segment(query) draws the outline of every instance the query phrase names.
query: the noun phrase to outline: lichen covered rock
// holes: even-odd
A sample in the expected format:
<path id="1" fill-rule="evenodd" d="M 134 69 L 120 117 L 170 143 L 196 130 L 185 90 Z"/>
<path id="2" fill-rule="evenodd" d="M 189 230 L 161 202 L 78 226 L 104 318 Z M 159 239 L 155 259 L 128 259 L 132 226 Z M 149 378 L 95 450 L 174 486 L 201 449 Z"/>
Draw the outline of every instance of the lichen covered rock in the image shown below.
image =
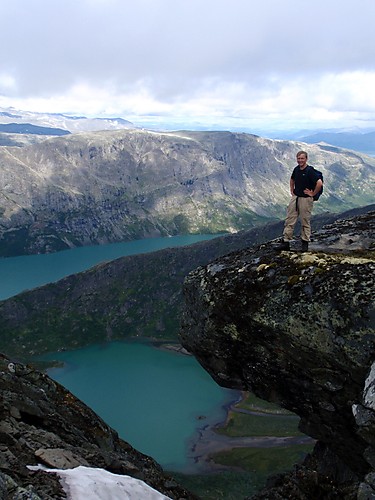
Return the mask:
<path id="1" fill-rule="evenodd" d="M 319 463 L 322 475 L 330 478 L 333 484 L 357 484 L 355 488 L 345 489 L 346 498 L 356 498 L 360 481 L 362 490 L 374 487 L 367 479 L 373 473 L 375 465 L 375 367 L 375 334 L 374 287 L 375 265 L 374 238 L 375 212 L 365 216 L 339 222 L 323 230 L 316 236 L 309 253 L 287 252 L 276 253 L 273 243 L 231 254 L 191 273 L 185 282 L 186 309 L 182 319 L 181 338 L 183 346 L 194 354 L 203 366 L 219 384 L 228 387 L 250 390 L 263 399 L 275 402 L 299 415 L 301 430 L 318 440 L 320 452 L 309 462 Z M 293 498 L 300 498 L 294 491 Z"/>

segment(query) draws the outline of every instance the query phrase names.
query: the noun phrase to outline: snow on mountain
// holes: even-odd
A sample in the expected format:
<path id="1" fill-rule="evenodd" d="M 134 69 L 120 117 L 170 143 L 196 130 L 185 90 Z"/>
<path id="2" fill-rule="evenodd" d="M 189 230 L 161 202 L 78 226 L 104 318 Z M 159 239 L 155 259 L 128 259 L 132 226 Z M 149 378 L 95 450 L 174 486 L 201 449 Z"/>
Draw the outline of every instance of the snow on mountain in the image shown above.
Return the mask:
<path id="1" fill-rule="evenodd" d="M 24 124 L 26 123 L 46 127 L 58 128 L 66 130 L 70 132 L 80 132 L 106 130 L 129 129 L 137 128 L 133 123 L 122 118 L 90 118 L 83 116 L 78 116 L 56 113 L 42 113 L 17 110 L 13 108 L 0 108 L 0 124 L 7 124 L 11 123 Z"/>
<path id="2" fill-rule="evenodd" d="M 42 469 L 46 472 L 56 473 L 60 478 L 60 482 L 67 495 L 67 500 L 113 500 L 117 499 L 132 500 L 170 500 L 169 498 L 152 488 L 142 481 L 125 475 L 119 475 L 111 473 L 103 469 L 81 466 L 71 469 L 48 469 L 41 466 L 27 466 L 32 470 Z"/>

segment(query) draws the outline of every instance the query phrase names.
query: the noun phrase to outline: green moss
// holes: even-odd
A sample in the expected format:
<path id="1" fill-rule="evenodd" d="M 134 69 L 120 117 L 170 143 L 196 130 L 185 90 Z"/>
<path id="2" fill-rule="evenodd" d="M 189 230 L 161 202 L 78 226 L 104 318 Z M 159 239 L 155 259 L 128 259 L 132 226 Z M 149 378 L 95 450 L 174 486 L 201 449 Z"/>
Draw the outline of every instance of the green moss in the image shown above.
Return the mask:
<path id="1" fill-rule="evenodd" d="M 173 477 L 183 486 L 203 500 L 238 500 L 244 498 L 249 498 L 265 486 L 269 476 L 291 470 L 296 462 L 300 462 L 306 455 L 312 451 L 312 445 L 296 445 L 285 447 L 259 448 L 238 448 L 213 454 L 210 458 L 219 466 L 234 467 L 238 470 L 222 470 L 218 473 L 189 475 L 172 472 Z"/>
<path id="2" fill-rule="evenodd" d="M 247 436 L 251 437 L 258 436 L 274 436 L 279 437 L 302 436 L 302 435 L 298 429 L 299 418 L 294 416 L 273 416 L 256 415 L 234 412 L 230 412 L 230 413 L 225 426 L 217 429 L 217 432 L 231 437 L 242 437 Z"/>
<path id="3" fill-rule="evenodd" d="M 322 267 L 318 267 L 314 269 L 314 274 L 319 275 L 317 274 L 321 274 L 325 272 L 325 269 L 321 268 Z"/>
<path id="4" fill-rule="evenodd" d="M 300 276 L 298 275 L 293 275 L 291 276 L 290 276 L 288 280 L 288 284 L 292 286 L 299 282 L 300 280 Z"/>
<path id="5" fill-rule="evenodd" d="M 168 473 L 173 476 L 179 484 L 180 484 L 203 500 L 237 500 L 245 498 L 252 495 L 261 489 L 265 484 L 265 480 L 252 473 L 235 471 L 221 471 L 217 473 L 189 475 L 173 472 Z"/>
<path id="6" fill-rule="evenodd" d="M 240 402 L 236 404 L 236 408 L 249 410 L 255 412 L 268 413 L 278 415 L 292 415 L 292 413 L 287 410 L 282 408 L 275 404 L 256 397 L 253 393 L 245 393 L 243 398 Z"/>
<path id="7" fill-rule="evenodd" d="M 224 326 L 223 331 L 226 336 L 228 335 L 235 340 L 238 339 L 239 335 L 236 325 L 232 324 L 228 324 Z"/>
<path id="8" fill-rule="evenodd" d="M 290 470 L 294 464 L 299 463 L 308 453 L 312 451 L 313 445 L 299 444 L 300 445 L 265 448 L 237 448 L 216 453 L 211 456 L 215 463 L 229 466 L 238 467 L 244 470 L 253 472 L 265 479 L 268 475 L 284 472 Z"/>

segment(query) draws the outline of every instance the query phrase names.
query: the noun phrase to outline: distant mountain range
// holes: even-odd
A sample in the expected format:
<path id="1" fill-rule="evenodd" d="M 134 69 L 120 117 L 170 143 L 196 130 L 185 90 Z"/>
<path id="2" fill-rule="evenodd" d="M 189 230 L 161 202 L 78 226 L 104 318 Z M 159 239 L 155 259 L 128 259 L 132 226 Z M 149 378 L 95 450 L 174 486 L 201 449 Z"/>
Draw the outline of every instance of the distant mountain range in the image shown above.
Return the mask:
<path id="1" fill-rule="evenodd" d="M 336 133 L 332 132 L 321 132 L 302 137 L 300 140 L 304 142 L 314 144 L 321 143 L 325 143 L 339 147 L 363 152 L 368 154 L 375 155 L 375 131 L 361 134 L 357 133 L 343 132 Z"/>
<path id="2" fill-rule="evenodd" d="M 370 140 L 375 132 L 359 135 L 341 134 L 341 147 L 325 143 L 337 134 L 307 136 L 297 141 L 272 140 L 245 133 L 190 131 L 164 132 L 146 131 L 121 118 L 91 118 L 71 115 L 27 112 L 1 108 L 0 116 L 0 256 L 55 251 L 75 246 L 106 243 L 154 236 L 206 232 L 212 233 L 233 232 L 283 218 L 288 195 L 289 178 L 298 149 L 309 149 L 309 162 L 323 170 L 325 181 L 324 195 L 316 206 L 314 212 L 340 212 L 371 203 L 373 199 L 375 160 L 342 148 L 349 136 Z M 324 143 L 307 145 L 324 139 Z"/>
<path id="3" fill-rule="evenodd" d="M 32 143 L 40 141 L 29 135 L 62 135 L 68 133 L 107 130 L 114 130 L 134 128 L 140 128 L 135 124 L 125 119 L 118 117 L 96 118 L 59 113 L 44 113 L 16 110 L 12 108 L 0 108 L 0 145 L 23 145 L 27 142 Z M 375 156 L 375 129 L 369 129 L 327 129 L 319 130 L 281 131 L 277 132 L 264 131 L 255 133 L 274 139 L 299 141 L 311 144 L 324 143 L 343 148 L 361 152 Z M 17 134 L 28 134 L 29 138 L 21 140 L 2 136 L 2 132 Z M 253 132 L 245 130 L 246 134 Z M 172 131 L 172 126 L 167 128 Z"/>
<path id="4" fill-rule="evenodd" d="M 28 123 L 20 123 L 22 124 L 14 123 L 8 123 L 6 124 L 0 124 L 0 132 L 14 134 L 28 134 L 45 135 L 58 136 L 70 134 L 69 130 L 64 130 L 60 128 L 47 127 L 39 126 Z"/>
<path id="5" fill-rule="evenodd" d="M 0 124 L 11 126 L 15 129 L 11 132 L 22 133 L 41 133 L 41 129 L 33 129 L 31 125 L 46 128 L 45 135 L 59 135 L 50 131 L 56 129 L 61 129 L 72 133 L 75 132 L 105 130 L 114 130 L 132 128 L 138 128 L 132 123 L 122 118 L 90 118 L 83 116 L 79 116 L 57 113 L 42 113 L 16 110 L 12 108 L 0 108 Z M 25 125 L 32 131 L 20 132 Z M 0 130 L 7 133 L 7 130 Z M 18 130 L 16 125 L 19 126 Z"/>

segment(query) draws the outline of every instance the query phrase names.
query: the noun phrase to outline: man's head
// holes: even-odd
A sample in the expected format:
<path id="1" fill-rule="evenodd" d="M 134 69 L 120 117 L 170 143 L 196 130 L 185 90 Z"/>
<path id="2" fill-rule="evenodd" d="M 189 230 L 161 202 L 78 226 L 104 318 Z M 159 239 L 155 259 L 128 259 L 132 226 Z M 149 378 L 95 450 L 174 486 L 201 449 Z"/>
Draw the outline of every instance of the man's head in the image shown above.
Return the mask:
<path id="1" fill-rule="evenodd" d="M 299 167 L 302 168 L 306 167 L 307 163 L 308 155 L 305 151 L 299 151 L 296 156 Z"/>

